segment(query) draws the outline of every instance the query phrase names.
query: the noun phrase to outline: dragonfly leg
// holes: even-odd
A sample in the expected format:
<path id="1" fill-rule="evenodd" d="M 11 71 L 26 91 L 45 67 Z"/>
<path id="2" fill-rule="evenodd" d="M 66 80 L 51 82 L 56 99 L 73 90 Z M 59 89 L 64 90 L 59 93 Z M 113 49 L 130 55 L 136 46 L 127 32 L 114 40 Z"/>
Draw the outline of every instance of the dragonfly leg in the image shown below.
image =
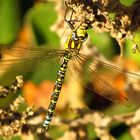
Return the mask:
<path id="1" fill-rule="evenodd" d="M 72 22 L 74 21 L 70 20 L 72 19 L 73 13 L 74 12 L 73 9 L 70 17 L 70 19 L 68 19 L 66 17 L 68 9 L 67 7 L 65 12 L 64 19 L 67 24 L 68 24 L 72 31 L 73 29 L 74 31 L 74 27 Z"/>

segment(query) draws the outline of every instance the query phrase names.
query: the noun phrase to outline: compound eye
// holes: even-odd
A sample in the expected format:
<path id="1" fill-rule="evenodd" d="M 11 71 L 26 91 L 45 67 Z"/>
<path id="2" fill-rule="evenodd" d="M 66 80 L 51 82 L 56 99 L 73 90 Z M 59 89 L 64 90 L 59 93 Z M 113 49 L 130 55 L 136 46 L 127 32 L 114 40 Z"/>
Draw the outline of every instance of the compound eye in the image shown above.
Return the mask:
<path id="1" fill-rule="evenodd" d="M 76 32 L 72 32 L 72 39 L 76 41 L 78 40 L 78 36 L 77 36 Z"/>
<path id="2" fill-rule="evenodd" d="M 81 38 L 82 42 L 85 42 L 87 40 L 88 36 L 87 32 L 84 37 L 83 35 Z"/>

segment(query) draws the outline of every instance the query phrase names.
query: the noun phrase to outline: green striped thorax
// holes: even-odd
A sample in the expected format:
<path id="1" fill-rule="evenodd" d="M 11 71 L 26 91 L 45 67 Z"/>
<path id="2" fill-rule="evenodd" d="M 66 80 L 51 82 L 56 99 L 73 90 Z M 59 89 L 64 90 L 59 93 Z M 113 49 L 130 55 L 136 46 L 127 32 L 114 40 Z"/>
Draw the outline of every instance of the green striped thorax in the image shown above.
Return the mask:
<path id="1" fill-rule="evenodd" d="M 79 27 L 73 30 L 72 31 L 70 35 L 69 35 L 67 40 L 65 44 L 65 49 L 73 49 L 79 51 L 81 47 L 83 42 L 85 42 L 88 37 L 87 31 L 84 27 L 80 26 Z"/>

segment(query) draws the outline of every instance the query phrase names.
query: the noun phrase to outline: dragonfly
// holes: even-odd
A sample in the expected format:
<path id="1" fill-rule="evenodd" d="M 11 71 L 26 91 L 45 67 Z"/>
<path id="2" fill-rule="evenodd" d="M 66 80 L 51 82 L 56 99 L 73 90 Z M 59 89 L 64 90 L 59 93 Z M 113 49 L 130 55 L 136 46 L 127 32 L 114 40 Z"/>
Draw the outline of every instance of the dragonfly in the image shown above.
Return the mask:
<path id="1" fill-rule="evenodd" d="M 0 69 L 4 69 L 15 63 L 15 64 L 19 63 L 20 64 L 16 66 L 23 66 L 24 69 L 24 64 L 30 64 L 25 69 L 31 68 L 32 70 L 32 64 L 36 65 L 45 61 L 51 64 L 51 60 L 58 60 L 61 58 L 62 62 L 61 66 L 60 66 L 54 86 L 51 97 L 49 106 L 48 107 L 45 119 L 43 123 L 43 130 L 47 130 L 52 119 L 61 90 L 64 80 L 67 69 L 70 67 L 68 63 L 73 62 L 73 67 L 74 71 L 78 71 L 81 70 L 85 71 L 85 75 L 89 75 L 89 79 L 94 81 L 95 86 L 93 90 L 93 91 L 102 96 L 114 102 L 124 103 L 129 101 L 127 95 L 123 94 L 119 91 L 116 86 L 112 84 L 105 78 L 109 75 L 105 75 L 104 72 L 105 71 L 113 73 L 115 75 L 121 75 L 123 81 L 127 81 L 127 79 L 138 80 L 140 79 L 140 75 L 136 73 L 126 71 L 110 63 L 106 62 L 101 59 L 100 59 L 95 56 L 89 57 L 88 55 L 81 53 L 81 48 L 84 47 L 83 43 L 87 40 L 88 36 L 88 32 L 87 34 L 88 27 L 83 27 L 82 25 L 78 25 L 76 28 L 74 25 L 74 21 L 71 20 L 72 16 L 68 19 L 70 20 L 66 19 L 66 11 L 65 16 L 65 21 L 68 25 L 71 30 L 71 32 L 68 37 L 65 43 L 65 49 L 62 50 L 58 49 L 48 49 L 44 47 L 38 48 L 30 48 L 18 47 L 13 49 L 15 53 L 9 55 L 12 55 L 19 58 L 13 59 L 1 60 L 0 63 L 1 66 Z M 23 52 L 26 50 L 28 55 L 26 57 L 26 55 L 21 58 L 20 58 L 22 54 L 19 52 Z M 91 25 L 88 26 L 91 28 Z"/>

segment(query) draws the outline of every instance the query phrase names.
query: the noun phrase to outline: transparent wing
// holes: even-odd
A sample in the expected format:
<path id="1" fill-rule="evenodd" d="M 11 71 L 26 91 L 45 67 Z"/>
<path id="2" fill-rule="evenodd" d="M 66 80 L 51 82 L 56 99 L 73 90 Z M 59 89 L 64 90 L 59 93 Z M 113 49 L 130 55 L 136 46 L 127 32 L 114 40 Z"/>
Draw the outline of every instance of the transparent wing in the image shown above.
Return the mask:
<path id="1" fill-rule="evenodd" d="M 52 49 L 48 49 L 44 47 L 37 48 L 33 47 L 29 47 L 22 45 L 16 45 L 18 46 L 14 46 L 10 49 L 7 45 L 7 47 L 3 46 L 0 46 L 2 54 L 4 51 L 5 53 L 6 54 L 2 60 L 0 60 L 0 70 L 9 68 L 10 66 L 15 65 L 17 69 L 23 69 L 25 71 L 33 71 L 35 67 L 37 67 L 39 64 L 46 63 L 50 65 L 50 63 L 51 65 L 54 61 L 55 63 L 60 60 L 60 58 L 64 55 L 65 51 L 64 50 Z"/>
<path id="2" fill-rule="evenodd" d="M 92 90 L 98 94 L 114 102 L 126 103 L 130 102 L 128 100 L 127 94 L 121 91 L 124 85 L 127 84 L 128 84 L 128 78 L 130 81 L 130 79 L 134 81 L 135 79 L 135 81 L 140 79 L 140 75 L 131 72 L 125 71 L 118 67 L 111 64 L 105 62 L 99 59 L 95 58 L 94 57 L 92 61 L 91 58 L 87 58 L 87 57 L 81 54 L 79 54 L 79 55 L 74 58 L 73 57 L 74 63 L 74 68 L 78 66 L 79 70 L 84 70 L 84 74 L 85 80 L 83 81 L 89 81 L 93 82 L 94 88 L 89 90 Z"/>

